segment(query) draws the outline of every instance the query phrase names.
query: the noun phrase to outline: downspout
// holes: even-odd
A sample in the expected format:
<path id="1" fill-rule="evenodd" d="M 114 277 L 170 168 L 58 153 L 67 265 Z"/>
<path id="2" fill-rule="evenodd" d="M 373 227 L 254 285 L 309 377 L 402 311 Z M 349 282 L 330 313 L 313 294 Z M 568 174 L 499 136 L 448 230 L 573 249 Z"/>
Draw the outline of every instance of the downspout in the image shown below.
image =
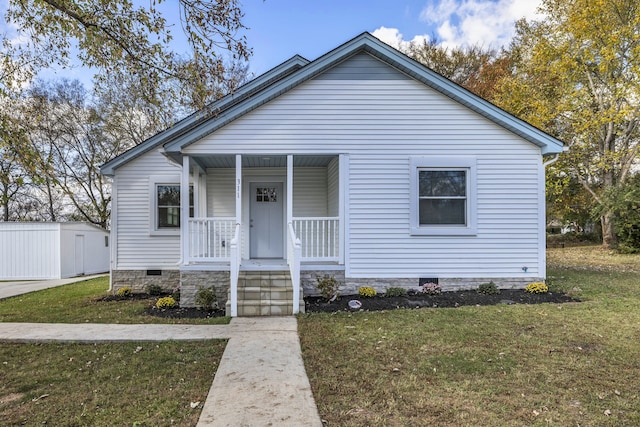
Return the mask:
<path id="1" fill-rule="evenodd" d="M 546 167 L 554 163 L 558 160 L 561 153 L 556 153 L 553 158 L 543 163 L 544 170 Z M 562 152 L 567 152 L 569 149 L 569 147 L 563 146 Z"/>
<path id="2" fill-rule="evenodd" d="M 556 153 L 553 158 L 543 163 L 544 170 L 546 167 L 556 162 L 559 158 L 560 153 Z"/>

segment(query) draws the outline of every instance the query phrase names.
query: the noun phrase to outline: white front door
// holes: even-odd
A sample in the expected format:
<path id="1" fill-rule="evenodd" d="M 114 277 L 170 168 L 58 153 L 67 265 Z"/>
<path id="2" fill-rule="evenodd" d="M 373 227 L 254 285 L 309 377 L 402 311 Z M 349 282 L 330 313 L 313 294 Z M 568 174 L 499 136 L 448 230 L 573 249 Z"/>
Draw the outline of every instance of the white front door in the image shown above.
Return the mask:
<path id="1" fill-rule="evenodd" d="M 249 195 L 250 201 L 250 219 L 249 223 L 250 231 L 250 258 L 283 258 L 284 248 L 284 205 L 283 182 L 251 182 Z"/>

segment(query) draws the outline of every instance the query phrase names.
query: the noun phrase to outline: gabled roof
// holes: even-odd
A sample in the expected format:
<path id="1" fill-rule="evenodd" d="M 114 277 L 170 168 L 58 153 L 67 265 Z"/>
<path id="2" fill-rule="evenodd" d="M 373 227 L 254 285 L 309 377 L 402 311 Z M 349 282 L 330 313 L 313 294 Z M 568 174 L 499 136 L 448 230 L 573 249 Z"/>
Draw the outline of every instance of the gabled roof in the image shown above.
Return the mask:
<path id="1" fill-rule="evenodd" d="M 101 170 L 104 174 L 112 175 L 115 168 L 151 149 L 163 145 L 166 152 L 171 155 L 180 153 L 183 148 L 214 132 L 220 128 L 299 85 L 319 75 L 352 56 L 362 53 L 368 53 L 405 74 L 445 95 L 541 148 L 542 154 L 558 153 L 563 151 L 563 143 L 550 135 L 477 96 L 462 87 L 379 40 L 369 33 L 365 32 L 317 59 L 311 62 L 297 56 L 259 77 L 241 88 L 234 94 L 226 97 L 182 121 L 104 165 Z"/>

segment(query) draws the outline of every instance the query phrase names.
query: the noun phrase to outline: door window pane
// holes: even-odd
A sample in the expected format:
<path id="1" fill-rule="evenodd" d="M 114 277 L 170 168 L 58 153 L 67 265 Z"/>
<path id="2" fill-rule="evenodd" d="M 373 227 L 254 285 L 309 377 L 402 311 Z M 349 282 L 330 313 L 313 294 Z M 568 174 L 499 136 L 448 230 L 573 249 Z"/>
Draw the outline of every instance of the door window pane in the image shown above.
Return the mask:
<path id="1" fill-rule="evenodd" d="M 256 202 L 277 202 L 277 189 L 274 187 L 256 187 Z"/>

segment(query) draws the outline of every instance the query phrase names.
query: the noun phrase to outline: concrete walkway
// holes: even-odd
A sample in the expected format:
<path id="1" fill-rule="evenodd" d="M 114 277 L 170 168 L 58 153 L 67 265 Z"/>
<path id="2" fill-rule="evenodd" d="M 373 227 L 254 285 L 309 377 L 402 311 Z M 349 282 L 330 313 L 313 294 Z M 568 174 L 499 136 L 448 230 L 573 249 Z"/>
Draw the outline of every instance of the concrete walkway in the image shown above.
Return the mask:
<path id="1" fill-rule="evenodd" d="M 27 293 L 64 285 L 82 281 L 84 281 L 98 277 L 105 276 L 105 274 L 98 274 L 100 275 L 82 276 L 64 279 L 59 279 L 39 281 L 4 281 L 0 282 L 0 299 L 7 298 Z"/>
<path id="2" fill-rule="evenodd" d="M 254 318 L 234 318 L 229 325 L 148 325 L 0 323 L 0 341 L 21 342 L 102 342 L 229 339 L 199 420 L 197 427 L 216 426 L 303 426 L 318 427 L 322 425 L 303 364 L 295 317 L 258 317 Z"/>

